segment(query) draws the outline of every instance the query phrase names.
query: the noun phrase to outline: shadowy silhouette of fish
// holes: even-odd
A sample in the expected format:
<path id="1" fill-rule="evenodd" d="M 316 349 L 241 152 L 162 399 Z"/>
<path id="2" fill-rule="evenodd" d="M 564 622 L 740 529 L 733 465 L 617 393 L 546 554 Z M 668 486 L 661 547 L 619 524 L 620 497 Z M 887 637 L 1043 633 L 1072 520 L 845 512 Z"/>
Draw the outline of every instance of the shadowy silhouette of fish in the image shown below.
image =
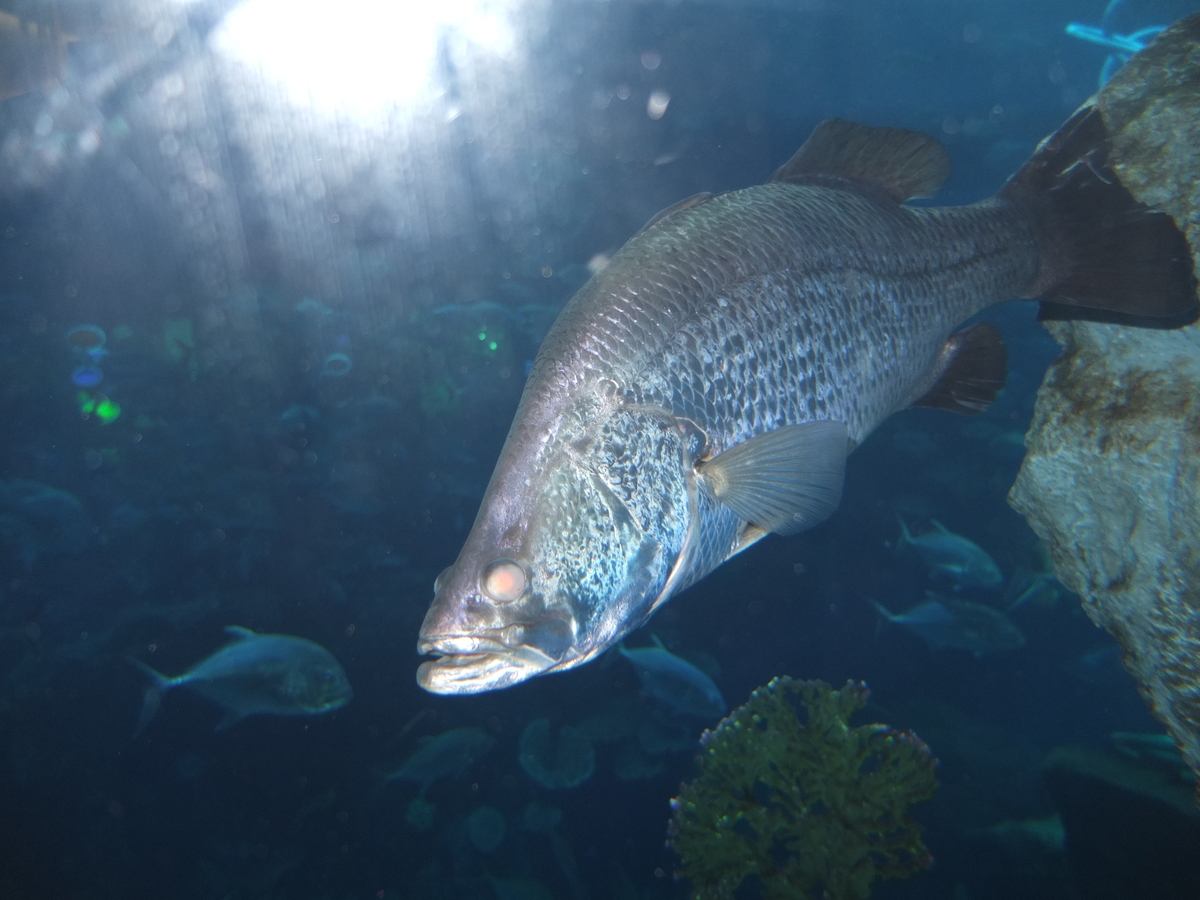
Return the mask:
<path id="1" fill-rule="evenodd" d="M 904 613 L 894 614 L 872 599 L 868 601 L 886 621 L 905 627 L 920 637 L 933 648 L 951 648 L 964 650 L 979 656 L 995 652 L 1020 648 L 1025 642 L 1025 637 L 1011 620 L 1001 612 L 983 604 L 949 599 L 928 592 L 926 602 Z"/>
<path id="2" fill-rule="evenodd" d="M 282 716 L 316 715 L 340 708 L 352 698 L 351 686 L 336 659 L 323 647 L 306 639 L 288 635 L 260 634 L 239 626 L 229 626 L 225 630 L 234 640 L 178 677 L 165 676 L 139 660 L 129 658 L 153 680 L 147 690 L 134 737 L 141 733 L 155 714 L 165 693 L 175 687 L 185 687 L 221 705 L 227 714 L 217 727 L 220 731 L 249 716 L 259 714 Z"/>
<path id="3" fill-rule="evenodd" d="M 621 645 L 618 652 L 632 665 L 640 680 L 645 693 L 679 713 L 706 719 L 719 718 L 727 713 L 727 706 L 717 685 L 697 667 L 666 650 L 657 636 L 653 636 L 655 646 L 631 649 Z"/>
<path id="4" fill-rule="evenodd" d="M 1033 606 L 1052 607 L 1064 592 L 1054 574 L 1023 569 L 1015 572 L 1006 590 L 1002 603 L 1006 613 L 1011 613 L 1028 605 Z"/>
<path id="5" fill-rule="evenodd" d="M 384 776 L 384 783 L 400 780 L 416 783 L 420 786 L 419 796 L 423 795 L 436 780 L 443 777 L 462 777 L 475 762 L 489 752 L 495 743 L 494 739 L 481 729 L 474 727 L 458 727 L 428 738 L 421 745 L 404 763 Z"/>

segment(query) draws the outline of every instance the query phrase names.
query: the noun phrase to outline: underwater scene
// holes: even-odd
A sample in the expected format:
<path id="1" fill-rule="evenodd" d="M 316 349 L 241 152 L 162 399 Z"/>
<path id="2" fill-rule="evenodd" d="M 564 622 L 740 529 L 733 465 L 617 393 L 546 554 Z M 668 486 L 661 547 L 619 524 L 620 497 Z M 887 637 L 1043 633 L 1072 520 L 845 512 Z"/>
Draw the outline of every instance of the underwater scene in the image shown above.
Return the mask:
<path id="1" fill-rule="evenodd" d="M 0 900 L 866 900 L 1194 900 L 1200 896 L 1200 341 L 1193 270 L 1200 232 L 1200 20 L 1194 0 L 627 0 L 0 0 Z"/>

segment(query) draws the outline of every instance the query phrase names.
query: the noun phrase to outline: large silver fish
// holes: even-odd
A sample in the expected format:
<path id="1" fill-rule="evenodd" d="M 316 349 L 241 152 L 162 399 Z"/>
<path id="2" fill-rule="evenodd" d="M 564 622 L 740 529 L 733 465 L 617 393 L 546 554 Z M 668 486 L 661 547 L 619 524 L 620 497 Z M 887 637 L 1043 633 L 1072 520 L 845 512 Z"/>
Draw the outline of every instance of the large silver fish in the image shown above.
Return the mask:
<path id="1" fill-rule="evenodd" d="M 996 196 L 966 207 L 914 209 L 903 201 L 935 193 L 948 174 L 948 155 L 938 142 L 919 133 L 827 120 L 765 186 L 686 199 L 650 222 L 568 303 L 543 343 L 474 526 L 456 562 L 439 576 L 417 649 L 438 657 L 419 666 L 418 682 L 436 693 L 469 693 L 499 688 L 586 662 L 644 623 L 657 606 L 769 532 L 794 533 L 826 519 L 839 503 L 846 455 L 892 412 L 913 404 L 978 413 L 1004 383 L 1004 348 L 994 327 L 979 324 L 954 334 L 957 325 L 991 304 L 1019 297 L 1143 316 L 1186 317 L 1197 305 L 1187 243 L 1168 217 L 1141 208 L 1105 168 L 1108 134 L 1099 113 L 1086 107 L 1055 134 Z"/>

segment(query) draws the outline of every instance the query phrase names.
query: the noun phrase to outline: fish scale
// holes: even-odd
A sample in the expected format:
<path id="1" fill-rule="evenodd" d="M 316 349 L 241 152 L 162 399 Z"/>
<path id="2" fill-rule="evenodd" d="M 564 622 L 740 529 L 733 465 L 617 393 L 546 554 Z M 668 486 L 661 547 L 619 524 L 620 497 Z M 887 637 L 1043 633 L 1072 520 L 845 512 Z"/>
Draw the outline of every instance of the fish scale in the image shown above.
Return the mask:
<path id="1" fill-rule="evenodd" d="M 578 385 L 609 379 L 622 389 L 625 402 L 663 407 L 698 424 L 719 449 L 772 428 L 822 418 L 843 419 L 856 443 L 899 406 L 927 372 L 953 326 L 988 305 L 1023 293 L 1035 276 L 1038 258 L 1032 226 L 1008 203 L 994 200 L 951 210 L 909 209 L 887 200 L 823 185 L 769 184 L 721 196 L 664 218 L 634 245 L 628 245 L 572 300 L 546 338 L 546 348 L 531 372 L 526 396 L 532 403 L 561 396 L 561 365 L 577 366 L 571 382 Z"/>

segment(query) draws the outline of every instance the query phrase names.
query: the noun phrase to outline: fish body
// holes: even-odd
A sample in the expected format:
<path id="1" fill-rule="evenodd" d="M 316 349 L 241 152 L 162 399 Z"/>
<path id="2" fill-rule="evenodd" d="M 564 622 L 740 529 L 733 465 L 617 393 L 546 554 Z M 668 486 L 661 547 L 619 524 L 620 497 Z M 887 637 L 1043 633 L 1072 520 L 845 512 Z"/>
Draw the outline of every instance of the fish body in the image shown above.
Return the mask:
<path id="1" fill-rule="evenodd" d="M 1025 637 L 1011 620 L 1001 612 L 983 604 L 949 599 L 928 593 L 926 602 L 902 614 L 894 614 L 875 601 L 869 601 L 879 614 L 891 623 L 905 627 L 920 637 L 934 649 L 949 648 L 964 650 L 978 656 L 1000 651 L 1016 649 L 1024 645 Z"/>
<path id="2" fill-rule="evenodd" d="M 909 546 L 921 557 L 930 568 L 954 580 L 960 587 L 995 588 L 1002 583 L 1003 577 L 999 568 L 989 554 L 972 541 L 947 529 L 936 520 L 932 522 L 933 530 L 914 537 L 901 519 L 901 546 Z"/>
<path id="3" fill-rule="evenodd" d="M 417 649 L 436 658 L 418 668 L 418 683 L 436 693 L 469 693 L 505 687 L 541 673 L 568 669 L 592 659 L 646 621 L 659 605 L 768 533 L 792 534 L 824 520 L 839 503 L 846 456 L 889 414 L 911 404 L 975 413 L 984 408 L 1004 381 L 1004 351 L 997 330 L 983 324 L 955 333 L 958 324 L 990 304 L 1022 296 L 1127 308 L 1133 301 L 1123 296 L 1092 301 L 1076 283 L 1091 271 L 1091 253 L 1115 264 L 1124 235 L 1095 235 L 1097 210 L 1066 207 L 1078 180 L 1087 180 L 1087 202 L 1125 210 L 1137 206 L 1124 189 L 1094 172 L 1106 132 L 1098 114 L 1084 112 L 1053 137 L 998 196 L 962 208 L 910 208 L 902 201 L 935 192 L 949 168 L 944 148 L 921 134 L 828 120 L 767 184 L 715 196 L 697 194 L 660 215 L 636 235 L 568 302 L 541 346 L 475 523 L 456 562 L 439 576 Z M 1164 317 L 1192 309 L 1196 301 L 1186 241 L 1167 217 L 1120 218 L 1120 228 L 1153 227 L 1171 261 L 1145 270 L 1139 310 L 1158 302 Z M 1081 230 L 1068 241 L 1048 240 L 1066 227 Z"/>
<path id="4" fill-rule="evenodd" d="M 485 755 L 494 746 L 495 740 L 481 729 L 473 727 L 459 727 L 439 734 L 427 740 L 399 767 L 385 776 L 385 782 L 400 780 L 420 784 L 422 795 L 438 779 L 444 777 L 462 777 L 474 762 Z"/>
<path id="5" fill-rule="evenodd" d="M 682 714 L 707 719 L 718 718 L 726 714 L 728 708 L 718 687 L 706 674 L 690 663 L 671 653 L 654 637 L 655 646 L 632 649 L 620 645 L 619 652 L 634 668 L 646 694 Z"/>
<path id="6" fill-rule="evenodd" d="M 259 714 L 282 716 L 314 715 L 340 708 L 352 699 L 352 690 L 343 670 L 334 657 L 320 645 L 306 639 L 289 635 L 259 634 L 237 625 L 224 629 L 234 640 L 178 677 L 168 677 L 137 660 L 131 660 L 153 680 L 147 691 L 136 732 L 140 734 L 155 713 L 165 692 L 177 687 L 186 687 L 222 706 L 227 713 L 217 728 L 224 729 L 248 716 Z"/>

